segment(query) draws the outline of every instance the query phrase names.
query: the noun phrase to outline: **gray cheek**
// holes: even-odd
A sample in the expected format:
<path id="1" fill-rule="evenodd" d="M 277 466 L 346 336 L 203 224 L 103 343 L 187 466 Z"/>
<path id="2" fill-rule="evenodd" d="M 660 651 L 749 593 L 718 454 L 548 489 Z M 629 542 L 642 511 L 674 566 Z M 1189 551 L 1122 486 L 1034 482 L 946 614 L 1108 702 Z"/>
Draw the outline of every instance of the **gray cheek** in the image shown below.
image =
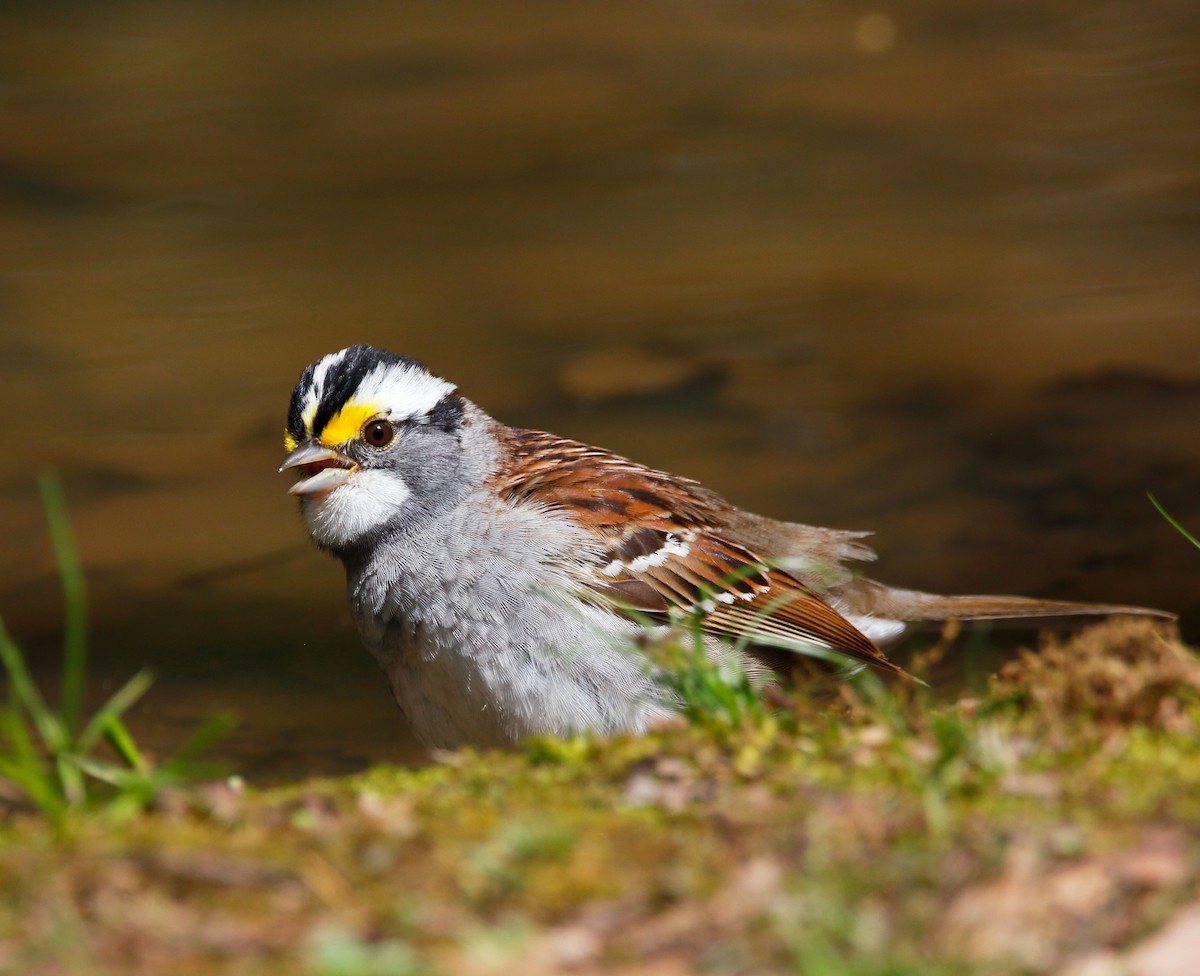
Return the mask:
<path id="1" fill-rule="evenodd" d="M 414 496 L 435 505 L 460 499 L 466 489 L 462 468 L 462 449 L 456 438 L 446 433 L 415 429 L 399 444 L 390 466 L 405 480 Z"/>

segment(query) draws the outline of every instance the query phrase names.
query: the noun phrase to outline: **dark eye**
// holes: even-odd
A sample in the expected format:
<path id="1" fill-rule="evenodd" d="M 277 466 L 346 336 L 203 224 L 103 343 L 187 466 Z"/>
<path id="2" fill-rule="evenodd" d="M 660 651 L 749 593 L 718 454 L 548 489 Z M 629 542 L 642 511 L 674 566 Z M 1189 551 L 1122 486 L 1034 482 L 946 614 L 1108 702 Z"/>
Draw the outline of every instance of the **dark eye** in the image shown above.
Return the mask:
<path id="1" fill-rule="evenodd" d="M 395 436 L 395 431 L 392 425 L 385 420 L 377 419 L 369 422 L 363 427 L 362 434 L 363 439 L 371 446 L 377 448 L 385 448 L 392 442 Z"/>

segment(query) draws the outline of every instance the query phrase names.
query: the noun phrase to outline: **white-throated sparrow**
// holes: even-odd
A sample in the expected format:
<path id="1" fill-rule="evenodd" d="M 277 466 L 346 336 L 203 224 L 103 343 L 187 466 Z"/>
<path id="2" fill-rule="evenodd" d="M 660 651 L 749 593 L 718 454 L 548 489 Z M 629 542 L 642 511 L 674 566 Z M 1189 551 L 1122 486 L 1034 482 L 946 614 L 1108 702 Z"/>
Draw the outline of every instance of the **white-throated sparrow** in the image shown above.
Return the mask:
<path id="1" fill-rule="evenodd" d="M 917 620 L 1156 612 L 1147 609 L 997 596 L 940 596 L 886 586 L 851 573 L 844 563 L 875 558 L 862 534 L 778 521 L 740 510 L 694 481 L 654 470 L 599 448 L 544 433 L 504 426 L 414 360 L 360 344 L 325 357 L 305 369 L 292 396 L 286 430 L 287 457 L 280 469 L 300 474 L 293 488 L 314 541 L 344 563 L 352 610 L 363 640 L 381 664 L 401 708 L 424 744 L 442 747 L 506 744 L 530 735 L 637 730 L 676 711 L 677 703 L 655 676 L 638 639 L 676 620 L 695 617 L 716 655 L 724 639 L 737 639 L 749 663 L 757 646 L 834 656 L 900 673 L 880 649 Z"/>

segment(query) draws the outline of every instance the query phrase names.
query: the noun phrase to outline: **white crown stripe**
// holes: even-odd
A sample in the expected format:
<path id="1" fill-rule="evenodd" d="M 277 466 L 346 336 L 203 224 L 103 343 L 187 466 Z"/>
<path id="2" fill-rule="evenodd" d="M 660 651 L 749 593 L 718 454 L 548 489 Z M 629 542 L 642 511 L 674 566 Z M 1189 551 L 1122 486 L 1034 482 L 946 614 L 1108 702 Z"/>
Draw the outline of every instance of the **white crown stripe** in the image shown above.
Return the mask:
<path id="1" fill-rule="evenodd" d="M 378 403 L 384 406 L 393 420 L 418 418 L 432 411 L 445 395 L 453 391 L 455 386 L 423 370 L 406 364 L 382 363 L 371 370 L 360 383 L 351 400 L 369 403 Z"/>

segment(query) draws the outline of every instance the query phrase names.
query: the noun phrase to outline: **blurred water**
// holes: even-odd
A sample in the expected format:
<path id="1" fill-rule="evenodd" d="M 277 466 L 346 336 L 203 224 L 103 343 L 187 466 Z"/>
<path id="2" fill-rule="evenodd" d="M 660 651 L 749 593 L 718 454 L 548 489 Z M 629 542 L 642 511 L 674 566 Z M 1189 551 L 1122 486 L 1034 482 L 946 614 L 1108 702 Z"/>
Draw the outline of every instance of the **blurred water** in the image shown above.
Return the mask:
<path id="1" fill-rule="evenodd" d="M 1009 591 L 1197 608 L 1197 556 L 1149 509 L 1142 492 L 1152 488 L 1185 523 L 1200 524 L 1200 129 L 1200 9 L 1191 4 L 914 2 L 896 8 L 774 2 L 220 4 L 159 2 L 0 7 L 0 396 L 11 461 L 0 470 L 0 610 L 51 670 L 58 601 L 32 479 L 46 465 L 62 471 L 93 586 L 100 676 L 112 681 L 149 662 L 163 677 L 137 721 L 156 743 L 226 703 L 244 714 L 228 750 L 246 770 L 268 777 L 417 755 L 347 621 L 338 569 L 308 549 L 277 466 L 285 401 L 302 366 L 328 351 L 363 340 L 421 357 L 501 419 L 575 436 L 704 480 L 741 505 L 803 521 L 878 530 L 882 579 L 935 589 Z"/>

